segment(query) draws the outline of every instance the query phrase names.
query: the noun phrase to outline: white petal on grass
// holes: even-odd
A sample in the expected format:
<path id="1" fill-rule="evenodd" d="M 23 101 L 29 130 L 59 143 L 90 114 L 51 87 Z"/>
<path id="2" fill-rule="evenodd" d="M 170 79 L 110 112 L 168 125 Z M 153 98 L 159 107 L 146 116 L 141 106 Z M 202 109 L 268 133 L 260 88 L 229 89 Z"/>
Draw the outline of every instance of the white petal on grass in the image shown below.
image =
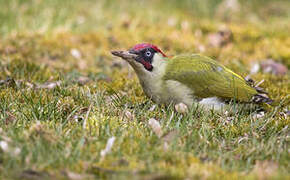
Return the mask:
<path id="1" fill-rule="evenodd" d="M 256 62 L 256 63 L 253 64 L 250 71 L 250 74 L 255 74 L 259 72 L 260 68 L 260 64 Z"/>
<path id="2" fill-rule="evenodd" d="M 5 152 L 9 152 L 9 147 L 7 142 L 5 141 L 0 141 L 0 148 Z"/>
<path id="3" fill-rule="evenodd" d="M 188 112 L 188 108 L 187 105 L 184 104 L 184 103 L 180 103 L 175 105 L 175 110 L 179 113 L 183 114 Z"/>
<path id="4" fill-rule="evenodd" d="M 125 115 L 128 119 L 132 120 L 134 118 L 131 112 L 127 110 L 125 111 Z"/>
<path id="5" fill-rule="evenodd" d="M 41 89 L 54 89 L 56 87 L 61 85 L 61 81 L 58 81 L 54 82 L 45 82 L 47 83 L 37 85 L 36 88 Z"/>
<path id="6" fill-rule="evenodd" d="M 265 112 L 261 111 L 263 112 L 255 113 L 253 114 L 253 118 L 257 119 L 262 118 L 265 116 Z"/>
<path id="7" fill-rule="evenodd" d="M 105 149 L 101 150 L 100 155 L 101 155 L 101 159 L 105 159 L 103 158 L 109 153 L 110 153 L 115 140 L 115 137 L 114 136 L 112 137 L 107 140 L 107 143 Z"/>
<path id="8" fill-rule="evenodd" d="M 163 133 L 159 122 L 153 118 L 152 118 L 150 119 L 149 120 L 149 124 L 155 134 L 160 138 L 161 137 Z"/>
<path id="9" fill-rule="evenodd" d="M 71 51 L 70 52 L 73 57 L 77 59 L 80 59 L 82 55 L 81 54 L 79 50 L 77 49 L 71 49 Z"/>
<path id="10" fill-rule="evenodd" d="M 168 121 L 166 126 L 168 127 L 170 124 L 174 116 L 174 111 L 172 111 L 171 115 Z"/>
<path id="11" fill-rule="evenodd" d="M 227 112 L 226 110 L 224 113 L 225 116 L 228 116 L 229 114 L 228 110 Z"/>
<path id="12" fill-rule="evenodd" d="M 239 144 L 243 141 L 246 141 L 250 138 L 246 137 L 243 137 L 238 140 L 238 144 Z"/>
<path id="13" fill-rule="evenodd" d="M 150 111 L 154 111 L 154 110 L 156 107 L 156 105 L 154 105 L 148 110 Z"/>

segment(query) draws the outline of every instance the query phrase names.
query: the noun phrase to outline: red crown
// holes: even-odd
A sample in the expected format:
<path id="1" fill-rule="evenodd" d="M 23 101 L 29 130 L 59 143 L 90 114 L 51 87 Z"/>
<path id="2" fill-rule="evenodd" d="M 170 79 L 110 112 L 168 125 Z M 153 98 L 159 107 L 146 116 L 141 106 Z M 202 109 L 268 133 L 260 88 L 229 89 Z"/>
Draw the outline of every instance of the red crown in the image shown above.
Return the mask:
<path id="1" fill-rule="evenodd" d="M 132 49 L 136 50 L 137 51 L 142 50 L 140 49 L 148 48 L 148 47 L 152 48 L 156 51 L 162 54 L 164 56 L 162 57 L 167 57 L 158 47 L 152 44 L 148 43 L 143 43 L 135 45 Z"/>

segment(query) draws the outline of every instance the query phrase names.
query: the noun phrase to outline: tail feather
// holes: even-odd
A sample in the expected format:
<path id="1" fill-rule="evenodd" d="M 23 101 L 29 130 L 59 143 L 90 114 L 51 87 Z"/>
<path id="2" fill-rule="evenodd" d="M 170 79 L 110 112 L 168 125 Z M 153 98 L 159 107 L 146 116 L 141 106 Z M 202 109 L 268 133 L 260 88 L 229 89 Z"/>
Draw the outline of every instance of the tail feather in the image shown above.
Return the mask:
<path id="1" fill-rule="evenodd" d="M 258 104 L 263 103 L 265 103 L 271 105 L 274 101 L 267 96 L 268 95 L 262 94 L 257 94 L 253 96 L 252 101 L 253 102 Z"/>
<path id="2" fill-rule="evenodd" d="M 256 89 L 255 90 L 259 93 L 255 95 L 252 98 L 252 102 L 259 104 L 263 104 L 265 103 L 269 105 L 271 105 L 274 101 L 270 98 L 269 98 L 268 94 L 263 88 L 259 86 L 263 81 L 263 80 L 260 82 L 256 84 L 251 78 L 247 77 L 245 79 L 248 84 L 252 87 Z"/>

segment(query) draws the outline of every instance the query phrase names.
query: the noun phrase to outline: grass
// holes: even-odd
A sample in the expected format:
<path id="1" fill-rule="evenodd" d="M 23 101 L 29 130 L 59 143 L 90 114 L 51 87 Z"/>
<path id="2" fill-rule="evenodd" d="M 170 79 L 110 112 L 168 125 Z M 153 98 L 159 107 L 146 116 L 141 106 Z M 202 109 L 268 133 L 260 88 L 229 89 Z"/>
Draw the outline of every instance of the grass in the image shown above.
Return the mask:
<path id="1" fill-rule="evenodd" d="M 96 178 L 111 179 L 129 178 L 142 179 L 182 179 L 186 178 L 227 179 L 289 179 L 289 117 L 281 115 L 282 110 L 277 108 L 260 118 L 244 113 L 232 117 L 226 114 L 204 112 L 196 107 L 192 108 L 188 114 L 181 114 L 174 112 L 172 107 L 157 106 L 153 109 L 154 104 L 145 97 L 132 70 L 125 64 L 111 56 L 110 49 L 127 49 L 140 42 L 151 42 L 157 45 L 169 55 L 200 52 L 214 58 L 243 76 L 249 74 L 253 63 L 270 57 L 290 68 L 289 9 L 289 1 L 241 1 L 239 11 L 233 11 L 233 17 L 217 10 L 221 1 L 133 1 L 83 1 L 65 0 L 61 1 L 15 0 L 8 1 L 0 0 L 0 104 L 0 141 L 8 143 L 8 148 L 0 148 L 0 179 L 92 179 Z M 279 76 L 259 72 L 251 76 L 257 81 L 266 80 L 262 85 L 270 94 L 273 99 L 287 105 L 289 101 L 289 75 Z M 233 31 L 233 39 L 225 46 L 212 47 L 207 36 L 218 31 L 222 25 Z M 160 138 L 153 132 L 148 123 L 149 118 L 158 119 L 164 135 Z M 106 146 L 108 139 L 114 136 L 116 138 L 111 150 L 104 158 L 99 154 Z"/>

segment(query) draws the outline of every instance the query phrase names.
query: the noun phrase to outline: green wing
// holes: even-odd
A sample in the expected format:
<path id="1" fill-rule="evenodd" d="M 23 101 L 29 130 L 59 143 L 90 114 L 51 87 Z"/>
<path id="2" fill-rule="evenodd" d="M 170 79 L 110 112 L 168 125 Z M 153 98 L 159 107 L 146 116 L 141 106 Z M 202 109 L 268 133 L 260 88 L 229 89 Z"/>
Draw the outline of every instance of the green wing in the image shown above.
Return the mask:
<path id="1" fill-rule="evenodd" d="M 253 96 L 253 95 L 257 94 L 257 91 L 246 83 L 246 81 L 241 77 L 217 62 L 207 57 L 199 55 L 180 55 L 168 60 L 168 64 L 164 78 L 164 80 L 175 80 L 184 84 L 193 90 L 193 94 L 199 98 L 214 97 L 218 97 L 226 99 L 235 99 L 240 101 L 249 102 Z"/>

